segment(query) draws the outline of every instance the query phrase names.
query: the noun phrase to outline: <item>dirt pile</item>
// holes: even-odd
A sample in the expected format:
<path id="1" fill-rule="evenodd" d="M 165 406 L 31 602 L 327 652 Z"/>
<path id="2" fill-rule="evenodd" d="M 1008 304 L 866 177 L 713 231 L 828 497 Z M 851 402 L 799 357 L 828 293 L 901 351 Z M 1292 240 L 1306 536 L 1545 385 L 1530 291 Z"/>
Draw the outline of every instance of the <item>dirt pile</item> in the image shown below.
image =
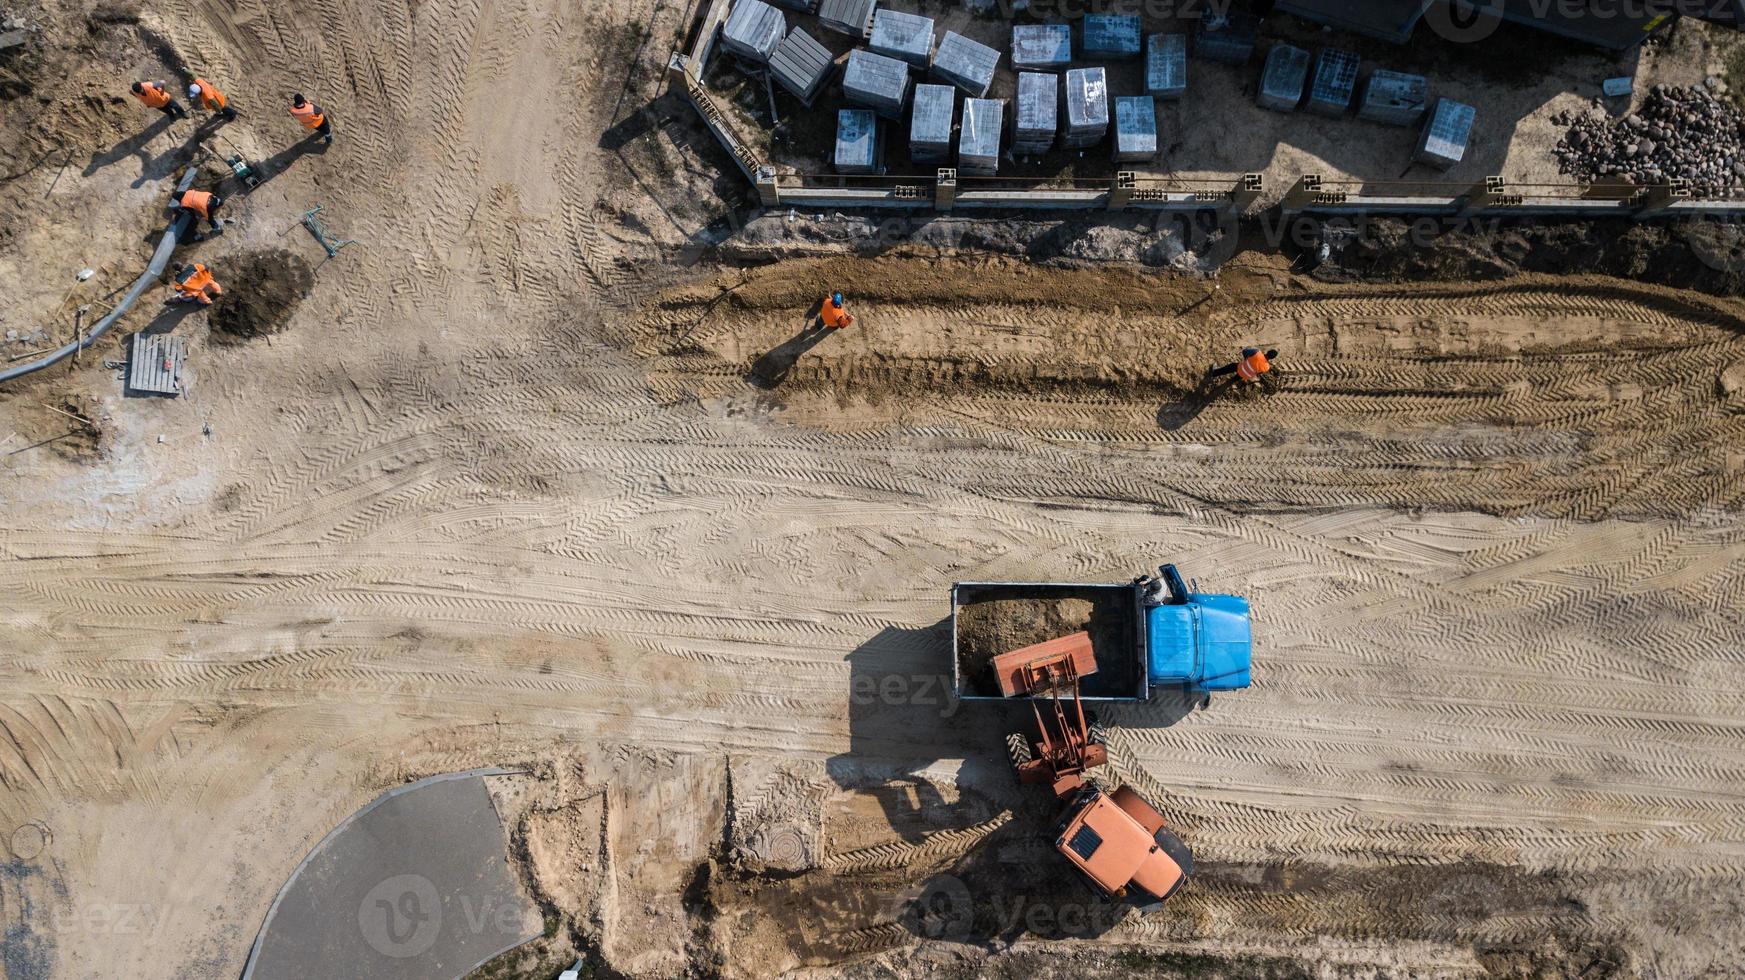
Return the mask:
<path id="1" fill-rule="evenodd" d="M 959 673 L 968 693 L 997 696 L 1000 692 L 989 663 L 1001 654 L 1080 631 L 1090 631 L 1099 671 L 1084 681 L 1083 693 L 1104 696 L 1130 694 L 1135 680 L 1132 664 L 1133 625 L 1129 614 L 1129 594 L 1125 590 L 1104 588 L 1027 590 L 1008 588 L 973 590 L 967 588 L 962 591 L 964 602 L 957 613 L 957 652 Z"/>
<path id="2" fill-rule="evenodd" d="M 303 259 L 283 249 L 245 254 L 228 275 L 219 278 L 226 291 L 212 309 L 211 322 L 216 333 L 235 340 L 243 340 L 279 332 L 285 327 L 300 301 L 307 296 L 313 285 L 313 271 Z"/>

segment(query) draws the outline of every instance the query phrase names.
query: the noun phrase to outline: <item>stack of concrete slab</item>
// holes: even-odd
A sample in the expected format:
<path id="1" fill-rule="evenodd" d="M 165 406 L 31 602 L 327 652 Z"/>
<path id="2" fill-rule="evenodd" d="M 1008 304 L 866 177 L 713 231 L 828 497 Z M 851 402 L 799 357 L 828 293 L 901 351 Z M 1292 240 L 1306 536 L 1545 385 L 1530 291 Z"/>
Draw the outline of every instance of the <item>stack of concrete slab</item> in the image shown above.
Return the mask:
<path id="1" fill-rule="evenodd" d="M 961 174 L 991 176 L 996 173 L 1003 130 L 1003 101 L 995 99 L 966 98 L 959 132 L 958 169 Z"/>
<path id="2" fill-rule="evenodd" d="M 1212 61 L 1240 65 L 1246 63 L 1252 55 L 1258 35 L 1259 21 L 1246 13 L 1231 11 L 1223 15 L 1207 15 L 1200 20 L 1196 29 L 1194 47 L 1196 56 Z"/>
<path id="3" fill-rule="evenodd" d="M 1420 120 L 1427 107 L 1428 80 L 1423 76 L 1378 69 L 1372 72 L 1365 86 L 1363 97 L 1359 104 L 1358 117 L 1370 121 L 1400 126 L 1412 126 Z"/>
<path id="4" fill-rule="evenodd" d="M 838 111 L 838 129 L 835 149 L 834 162 L 838 172 L 850 174 L 864 174 L 877 173 L 880 168 L 881 149 L 877 116 L 871 110 L 857 109 L 843 109 Z"/>
<path id="5" fill-rule="evenodd" d="M 860 40 L 870 36 L 877 0 L 821 0 L 819 8 L 819 23 L 825 28 Z"/>
<path id="6" fill-rule="evenodd" d="M 1305 107 L 1309 111 L 1330 116 L 1342 116 L 1349 108 L 1356 90 L 1360 59 L 1356 53 L 1337 49 L 1325 49 L 1318 56 Z"/>
<path id="7" fill-rule="evenodd" d="M 898 59 L 923 69 L 928 67 L 934 51 L 934 22 L 931 18 L 890 10 L 880 10 L 875 13 L 872 32 L 868 47 L 876 53 Z"/>
<path id="8" fill-rule="evenodd" d="M 1473 106 L 1445 98 L 1438 100 L 1425 125 L 1419 141 L 1415 159 L 1444 170 L 1450 169 L 1463 159 L 1476 117 L 1476 110 Z"/>
<path id="9" fill-rule="evenodd" d="M 1000 54 L 993 49 L 954 32 L 947 31 L 939 45 L 932 66 L 933 75 L 958 87 L 972 97 L 980 98 L 986 95 L 998 65 Z"/>
<path id="10" fill-rule="evenodd" d="M 1187 36 L 1183 34 L 1159 34 L 1147 36 L 1146 90 L 1152 95 L 1161 98 L 1180 98 L 1185 92 L 1187 81 Z"/>
<path id="11" fill-rule="evenodd" d="M 915 86 L 910 133 L 910 154 L 914 160 L 942 160 L 949 156 L 955 111 L 956 90 L 953 86 L 923 83 Z"/>
<path id="12" fill-rule="evenodd" d="M 1087 14 L 1083 19 L 1082 53 L 1085 58 L 1100 60 L 1121 60 L 1138 57 L 1141 49 L 1140 17 L 1136 15 L 1110 14 Z"/>
<path id="13" fill-rule="evenodd" d="M 1305 50 L 1289 44 L 1277 43 L 1269 50 L 1263 69 L 1256 102 L 1262 107 L 1278 111 L 1294 111 L 1301 100 L 1310 65 L 1310 54 Z"/>
<path id="14" fill-rule="evenodd" d="M 1068 70 L 1065 77 L 1066 130 L 1062 140 L 1065 146 L 1080 147 L 1094 146 L 1106 136 L 1110 119 L 1110 99 L 1105 68 L 1100 67 Z"/>
<path id="15" fill-rule="evenodd" d="M 843 73 L 843 91 L 848 102 L 872 108 L 880 114 L 892 118 L 900 116 L 907 99 L 910 83 L 907 63 L 861 49 L 855 49 L 849 53 Z"/>
<path id="16" fill-rule="evenodd" d="M 722 31 L 721 40 L 724 48 L 741 58 L 760 64 L 768 63 L 783 40 L 787 30 L 783 13 L 761 0 L 736 0 Z"/>
<path id="17" fill-rule="evenodd" d="M 1012 59 L 1014 68 L 1020 71 L 1063 71 L 1070 66 L 1072 58 L 1072 37 L 1070 25 L 1061 24 L 1040 24 L 1036 25 L 1015 25 L 1012 30 Z"/>
<path id="18" fill-rule="evenodd" d="M 1013 144 L 1013 153 L 1019 155 L 1039 155 L 1047 152 L 1053 145 L 1058 128 L 1059 76 L 1046 73 L 1025 72 L 1018 74 Z"/>
<path id="19" fill-rule="evenodd" d="M 818 0 L 769 0 L 776 5 L 803 14 L 809 14 L 815 12 Z"/>
<path id="20" fill-rule="evenodd" d="M 833 57 L 826 47 L 797 26 L 783 40 L 770 60 L 770 69 L 775 81 L 809 107 L 830 76 L 833 69 Z"/>
<path id="21" fill-rule="evenodd" d="M 1114 100 L 1115 134 L 1114 160 L 1118 162 L 1137 162 L 1153 160 L 1157 155 L 1158 139 L 1154 99 L 1150 96 L 1118 97 Z"/>

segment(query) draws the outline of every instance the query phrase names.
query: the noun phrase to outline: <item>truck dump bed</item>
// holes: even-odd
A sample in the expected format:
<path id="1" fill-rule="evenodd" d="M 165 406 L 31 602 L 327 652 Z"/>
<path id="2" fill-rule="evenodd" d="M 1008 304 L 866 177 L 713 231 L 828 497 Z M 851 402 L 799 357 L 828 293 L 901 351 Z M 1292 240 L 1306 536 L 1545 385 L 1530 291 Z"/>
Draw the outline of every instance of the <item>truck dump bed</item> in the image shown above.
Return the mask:
<path id="1" fill-rule="evenodd" d="M 1090 634 L 1098 671 L 1082 679 L 1081 696 L 1088 700 L 1144 700 L 1147 688 L 1144 627 L 1138 588 L 1130 584 L 1097 584 L 1010 582 L 964 582 L 952 586 L 953 677 L 957 695 L 966 699 L 999 699 L 1002 695 L 990 663 L 1001 654 L 1084 630 Z"/>

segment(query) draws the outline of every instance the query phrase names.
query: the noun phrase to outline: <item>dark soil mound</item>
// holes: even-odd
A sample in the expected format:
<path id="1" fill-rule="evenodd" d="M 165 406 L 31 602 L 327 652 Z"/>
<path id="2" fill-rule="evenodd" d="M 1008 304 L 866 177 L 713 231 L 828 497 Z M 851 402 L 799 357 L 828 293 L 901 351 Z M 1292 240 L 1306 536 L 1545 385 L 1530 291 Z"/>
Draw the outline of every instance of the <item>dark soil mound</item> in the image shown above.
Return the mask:
<path id="1" fill-rule="evenodd" d="M 964 693 L 998 697 L 999 687 L 988 664 L 1000 654 L 1083 630 L 1090 632 L 1099 672 L 1084 679 L 1080 690 L 1091 696 L 1132 696 L 1137 682 L 1132 594 L 1124 589 L 1033 586 L 1014 585 L 964 588 L 957 616 L 957 655 Z"/>
<path id="2" fill-rule="evenodd" d="M 313 284 L 313 270 L 303 259 L 284 249 L 244 254 L 234 263 L 212 270 L 225 292 L 211 309 L 211 321 L 216 337 L 240 340 L 279 332 L 285 327 L 300 301 L 307 296 Z"/>

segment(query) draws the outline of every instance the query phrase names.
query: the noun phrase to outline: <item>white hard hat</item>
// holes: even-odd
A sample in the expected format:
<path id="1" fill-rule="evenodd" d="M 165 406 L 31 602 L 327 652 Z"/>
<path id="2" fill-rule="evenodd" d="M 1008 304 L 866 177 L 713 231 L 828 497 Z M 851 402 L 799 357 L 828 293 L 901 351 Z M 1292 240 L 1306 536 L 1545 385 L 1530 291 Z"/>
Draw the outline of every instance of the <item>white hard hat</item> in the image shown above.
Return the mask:
<path id="1" fill-rule="evenodd" d="M 190 84 L 188 88 L 188 94 L 190 98 L 197 97 L 201 91 L 197 84 Z"/>

